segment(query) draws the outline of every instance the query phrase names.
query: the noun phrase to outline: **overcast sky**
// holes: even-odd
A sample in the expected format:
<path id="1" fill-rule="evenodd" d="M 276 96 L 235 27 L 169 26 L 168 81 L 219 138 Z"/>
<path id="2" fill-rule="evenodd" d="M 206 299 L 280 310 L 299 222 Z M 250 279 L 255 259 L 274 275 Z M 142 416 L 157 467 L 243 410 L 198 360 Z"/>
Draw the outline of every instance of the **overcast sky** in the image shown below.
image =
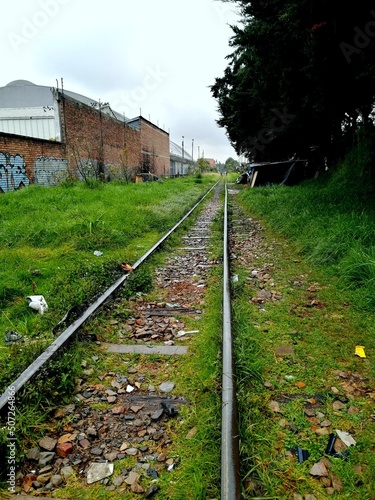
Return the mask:
<path id="1" fill-rule="evenodd" d="M 225 57 L 233 51 L 229 46 L 229 40 L 233 33 L 229 25 L 239 23 L 235 5 L 215 0 L 10 0 L 2 11 L 2 28 L 1 32 L 2 60 L 1 86 L 19 78 L 41 85 L 53 86 L 63 78 L 64 88 L 110 104 L 113 109 L 131 118 L 140 114 L 171 133 L 170 139 L 181 145 L 183 136 L 186 151 L 191 153 L 194 138 L 194 159 L 200 154 L 223 162 L 230 156 L 238 158 L 223 130 L 215 123 L 218 117 L 217 104 L 211 95 L 209 86 L 222 75 L 227 64 Z"/>

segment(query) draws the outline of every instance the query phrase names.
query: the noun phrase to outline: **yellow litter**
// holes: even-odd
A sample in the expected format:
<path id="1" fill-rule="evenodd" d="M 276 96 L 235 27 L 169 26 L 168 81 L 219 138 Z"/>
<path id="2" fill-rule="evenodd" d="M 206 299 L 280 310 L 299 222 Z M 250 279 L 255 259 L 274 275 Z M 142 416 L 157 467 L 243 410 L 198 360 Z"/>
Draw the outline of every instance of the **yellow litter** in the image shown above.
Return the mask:
<path id="1" fill-rule="evenodd" d="M 355 348 L 355 355 L 356 355 L 362 358 L 366 358 L 366 355 L 364 350 L 364 346 L 357 345 Z"/>

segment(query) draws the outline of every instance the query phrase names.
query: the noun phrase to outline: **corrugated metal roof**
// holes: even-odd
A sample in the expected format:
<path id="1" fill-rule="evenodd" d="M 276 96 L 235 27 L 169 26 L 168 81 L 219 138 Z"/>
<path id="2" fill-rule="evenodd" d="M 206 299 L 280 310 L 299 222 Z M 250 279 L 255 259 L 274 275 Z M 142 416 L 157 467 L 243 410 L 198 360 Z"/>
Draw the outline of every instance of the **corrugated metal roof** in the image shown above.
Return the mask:
<path id="1" fill-rule="evenodd" d="M 0 132 L 27 136 L 30 137 L 47 139 L 57 139 L 60 135 L 60 131 L 56 129 L 56 124 L 54 110 L 52 106 L 47 106 L 43 107 L 1 108 L 0 110 Z"/>
<path id="2" fill-rule="evenodd" d="M 187 161 L 193 161 L 193 160 L 192 156 L 185 150 L 185 147 L 183 151 L 182 146 L 181 146 L 170 140 L 170 154 L 177 157 L 182 158 L 182 157 Z"/>

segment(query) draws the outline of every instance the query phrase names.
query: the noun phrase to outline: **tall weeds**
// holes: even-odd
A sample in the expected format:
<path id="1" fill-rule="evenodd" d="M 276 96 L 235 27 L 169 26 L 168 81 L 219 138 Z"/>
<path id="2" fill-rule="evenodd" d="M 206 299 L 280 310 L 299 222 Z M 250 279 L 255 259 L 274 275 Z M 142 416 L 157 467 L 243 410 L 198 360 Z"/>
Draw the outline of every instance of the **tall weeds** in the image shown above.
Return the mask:
<path id="1" fill-rule="evenodd" d="M 375 236 L 375 205 L 371 146 L 369 142 L 361 141 L 336 168 L 332 169 L 319 179 L 310 180 L 298 186 L 292 187 L 278 186 L 262 187 L 244 190 L 241 196 L 242 203 L 251 206 L 252 211 L 264 218 L 271 229 L 289 237 L 306 258 L 316 265 L 325 266 L 328 272 L 338 277 L 341 286 L 349 290 L 361 291 L 367 295 L 357 302 L 363 308 L 375 302 L 372 298 L 375 294 L 375 252 L 374 248 Z"/>

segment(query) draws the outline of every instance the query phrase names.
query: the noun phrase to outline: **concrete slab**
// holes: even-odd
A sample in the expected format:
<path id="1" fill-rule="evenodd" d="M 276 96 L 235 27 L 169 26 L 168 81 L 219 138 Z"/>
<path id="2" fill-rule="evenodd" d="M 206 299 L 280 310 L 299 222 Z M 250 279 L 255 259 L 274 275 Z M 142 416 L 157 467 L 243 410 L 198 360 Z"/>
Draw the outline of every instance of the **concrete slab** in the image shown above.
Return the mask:
<path id="1" fill-rule="evenodd" d="M 103 344 L 103 347 L 107 352 L 125 354 L 138 354 L 149 355 L 153 354 L 168 355 L 186 355 L 188 352 L 188 347 L 184 346 L 146 345 L 108 344 Z"/>

